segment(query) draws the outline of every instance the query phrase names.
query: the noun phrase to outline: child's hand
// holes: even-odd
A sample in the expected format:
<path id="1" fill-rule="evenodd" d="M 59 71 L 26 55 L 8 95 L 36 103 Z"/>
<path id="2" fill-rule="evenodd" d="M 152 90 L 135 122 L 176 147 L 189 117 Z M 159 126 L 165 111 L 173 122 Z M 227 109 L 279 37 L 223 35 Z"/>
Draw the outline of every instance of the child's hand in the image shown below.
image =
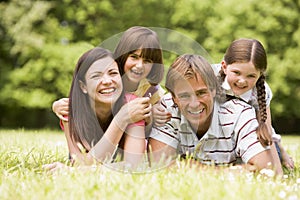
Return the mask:
<path id="1" fill-rule="evenodd" d="M 153 105 L 152 114 L 153 112 L 153 125 L 156 126 L 162 126 L 171 119 L 171 113 L 168 112 L 161 104 L 157 103 L 158 104 Z"/>
<path id="2" fill-rule="evenodd" d="M 56 101 L 52 104 L 52 110 L 58 117 L 60 119 L 63 121 L 68 121 L 68 118 L 65 116 L 68 116 L 69 112 L 69 98 L 62 98 Z"/>
<path id="3" fill-rule="evenodd" d="M 288 153 L 282 148 L 280 148 L 282 157 L 282 165 L 288 169 L 291 170 L 295 169 L 294 168 L 294 162 L 292 157 L 288 155 Z"/>
<path id="4" fill-rule="evenodd" d="M 141 97 L 134 99 L 124 105 L 119 112 L 122 113 L 123 113 L 123 120 L 127 121 L 129 123 L 134 123 L 141 120 L 145 120 L 145 119 L 150 117 L 151 115 L 152 106 L 151 106 L 149 97 Z"/>

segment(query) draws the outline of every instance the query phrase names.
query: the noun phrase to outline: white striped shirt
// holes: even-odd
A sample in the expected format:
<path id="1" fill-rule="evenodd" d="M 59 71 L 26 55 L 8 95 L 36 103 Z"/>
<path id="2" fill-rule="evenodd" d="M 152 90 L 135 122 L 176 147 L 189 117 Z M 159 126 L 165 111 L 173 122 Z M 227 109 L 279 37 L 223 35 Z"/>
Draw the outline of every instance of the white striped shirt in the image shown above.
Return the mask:
<path id="1" fill-rule="evenodd" d="M 203 163 L 226 164 L 236 163 L 241 158 L 244 163 L 247 163 L 252 157 L 265 150 L 267 150 L 257 141 L 256 129 L 258 125 L 254 108 L 248 104 L 238 99 L 233 99 L 220 105 L 216 102 L 215 102 L 212 121 L 210 127 L 204 136 L 199 140 L 187 121 L 183 115 L 181 115 L 177 107 L 175 107 L 171 95 L 169 93 L 163 97 L 161 104 L 172 114 L 171 120 L 162 127 L 153 127 L 151 132 L 150 137 L 162 142 L 176 149 L 179 154 L 188 154 L 199 160 Z"/>

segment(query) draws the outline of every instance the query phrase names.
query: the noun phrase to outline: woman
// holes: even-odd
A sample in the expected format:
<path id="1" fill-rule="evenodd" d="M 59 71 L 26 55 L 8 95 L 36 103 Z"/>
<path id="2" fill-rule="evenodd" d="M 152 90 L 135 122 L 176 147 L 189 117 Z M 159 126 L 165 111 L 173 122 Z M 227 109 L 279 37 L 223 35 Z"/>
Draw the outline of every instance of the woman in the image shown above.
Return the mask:
<path id="1" fill-rule="evenodd" d="M 68 122 L 62 121 L 72 161 L 80 161 L 78 163 L 91 164 L 95 161 L 100 162 L 110 163 L 122 138 L 124 132 L 129 125 L 144 119 L 150 116 L 151 107 L 148 97 L 134 99 L 124 105 L 124 96 L 122 80 L 117 65 L 109 51 L 100 47 L 96 47 L 83 54 L 80 58 L 77 64 L 74 72 L 73 79 L 69 96 L 69 118 Z M 123 146 L 132 146 L 129 139 L 129 144 Z"/>
<path id="2" fill-rule="evenodd" d="M 149 28 L 140 26 L 133 26 L 125 31 L 119 41 L 114 52 L 114 58 L 116 59 L 122 79 L 125 91 L 139 97 L 150 97 L 150 103 L 153 105 L 157 103 L 165 93 L 165 90 L 159 85 L 163 78 L 164 71 L 162 51 L 157 33 Z M 52 106 L 53 111 L 61 120 L 65 121 L 69 120 L 64 117 L 68 115 L 68 98 L 63 98 L 54 102 Z"/>

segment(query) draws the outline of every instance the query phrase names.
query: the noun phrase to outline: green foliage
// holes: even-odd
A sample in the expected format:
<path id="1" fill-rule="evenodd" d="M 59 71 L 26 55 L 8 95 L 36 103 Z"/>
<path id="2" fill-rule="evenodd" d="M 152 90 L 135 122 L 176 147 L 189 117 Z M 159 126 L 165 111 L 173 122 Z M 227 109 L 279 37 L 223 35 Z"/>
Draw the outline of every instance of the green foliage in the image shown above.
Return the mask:
<path id="1" fill-rule="evenodd" d="M 273 92 L 274 98 L 271 105 L 272 114 L 275 118 L 280 116 L 299 118 L 300 108 L 296 102 L 300 102 L 299 95 L 300 85 L 299 70 L 300 68 L 298 60 L 300 45 L 300 35 L 299 18 L 300 6 L 299 1 L 286 0 L 282 1 L 270 0 L 265 1 L 255 0 L 251 0 L 243 1 L 238 3 L 234 0 L 220 1 L 217 0 L 213 1 L 198 2 L 193 0 L 179 1 L 172 17 L 173 27 L 179 30 L 184 29 L 186 33 L 203 45 L 215 62 L 220 62 L 229 44 L 234 40 L 240 38 L 255 38 L 261 41 L 267 50 L 268 58 L 268 82 Z"/>
<path id="2" fill-rule="evenodd" d="M 23 65 L 29 57 L 30 58 L 35 53 L 33 52 L 42 48 L 45 42 L 46 37 L 38 32 L 39 28 L 39 24 L 47 20 L 47 11 L 51 8 L 51 4 L 49 2 L 39 1 L 33 2 L 29 0 L 25 0 L 23 1 L 13 1 L 6 6 L 1 6 L 1 22 L 2 26 L 6 29 L 7 33 L 6 37 L 10 38 L 12 42 L 12 46 L 8 46 L 10 54 L 18 60 L 18 65 Z"/>
<path id="3" fill-rule="evenodd" d="M 299 1 L 289 0 L 278 1 L 274 0 L 248 0 L 244 1 L 228 0 L 224 1 L 218 0 L 203 1 L 191 0 L 165 1 L 151 0 L 138 1 L 134 0 L 123 1 L 111 0 L 92 1 L 80 0 L 71 0 L 53 1 L 13 0 L 11 1 L 1 1 L 0 6 L 0 106 L 7 107 L 15 106 L 29 108 L 49 108 L 53 100 L 67 96 L 71 82 L 72 74 L 77 59 L 88 47 L 84 47 L 83 42 L 96 46 L 112 36 L 120 33 L 132 26 L 138 25 L 165 28 L 177 31 L 194 40 L 205 48 L 214 62 L 220 62 L 229 44 L 235 39 L 245 37 L 256 38 L 262 42 L 268 52 L 268 75 L 267 80 L 273 92 L 273 98 L 271 106 L 273 118 L 300 118 L 300 110 L 296 102 L 300 101 L 299 92 L 300 88 L 298 55 L 300 47 L 300 35 L 299 20 L 300 6 Z M 168 52 L 164 52 L 166 67 L 171 63 L 174 56 Z M 170 34 L 170 38 L 162 38 L 162 42 L 174 40 L 181 45 L 185 45 L 185 41 L 178 40 Z"/>
<path id="4" fill-rule="evenodd" d="M 68 95 L 72 78 L 73 70 L 75 69 L 75 65 L 78 59 L 84 52 L 93 47 L 85 43 L 75 43 L 77 44 L 63 45 L 54 45 L 56 44 L 45 45 L 41 51 L 38 58 L 29 60 L 23 67 L 15 70 L 10 73 L 8 79 L 10 84 L 6 84 L 2 91 L 3 96 L 0 101 L 7 102 L 7 105 L 12 104 L 12 105 L 16 104 L 23 107 L 40 108 L 48 108 L 55 99 Z"/>

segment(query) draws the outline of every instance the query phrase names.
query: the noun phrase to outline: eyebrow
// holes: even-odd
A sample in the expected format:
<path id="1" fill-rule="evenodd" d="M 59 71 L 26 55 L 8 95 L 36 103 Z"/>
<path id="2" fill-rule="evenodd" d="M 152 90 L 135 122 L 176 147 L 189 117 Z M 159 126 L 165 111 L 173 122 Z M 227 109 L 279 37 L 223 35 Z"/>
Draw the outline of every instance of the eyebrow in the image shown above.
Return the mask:
<path id="1" fill-rule="evenodd" d="M 191 92 L 180 92 L 182 93 L 178 93 L 177 96 L 185 94 L 191 94 Z"/>
<path id="2" fill-rule="evenodd" d="M 134 53 L 130 53 L 130 55 L 135 55 L 139 57 L 141 57 L 141 54 L 140 54 L 133 52 Z"/>
<path id="3" fill-rule="evenodd" d="M 199 89 L 192 92 L 181 92 L 176 95 L 189 94 L 195 94 L 199 92 L 206 92 L 210 90 L 207 88 L 201 88 L 203 89 Z"/>
<path id="4" fill-rule="evenodd" d="M 256 76 L 259 74 L 253 73 L 251 73 L 247 75 Z"/>

